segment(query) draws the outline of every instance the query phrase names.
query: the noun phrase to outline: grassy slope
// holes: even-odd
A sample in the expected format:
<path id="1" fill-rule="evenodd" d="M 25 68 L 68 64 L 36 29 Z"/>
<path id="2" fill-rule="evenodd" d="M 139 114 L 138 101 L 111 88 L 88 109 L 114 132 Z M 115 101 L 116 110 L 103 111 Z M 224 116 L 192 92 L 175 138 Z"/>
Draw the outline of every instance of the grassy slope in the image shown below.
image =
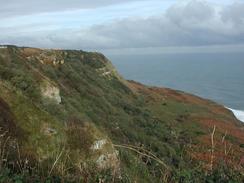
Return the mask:
<path id="1" fill-rule="evenodd" d="M 0 98 L 8 104 L 17 124 L 28 136 L 28 140 L 24 139 L 25 146 L 31 149 L 40 156 L 53 153 L 64 144 L 68 142 L 67 152 L 71 152 L 74 161 L 85 161 L 88 157 L 87 155 L 80 159 L 80 154 L 89 154 L 88 150 L 92 142 L 99 137 L 108 138 L 115 144 L 119 145 L 123 144 L 136 146 L 150 151 L 166 163 L 171 169 L 167 170 L 156 161 L 140 156 L 136 153 L 125 148 L 116 148 L 120 151 L 121 173 L 123 180 L 143 182 L 155 182 L 167 179 L 173 181 L 192 179 L 201 179 L 205 176 L 203 172 L 209 169 L 211 142 L 209 137 L 213 127 L 216 126 L 215 141 L 216 145 L 215 154 L 216 167 L 218 158 L 225 161 L 230 166 L 240 171 L 244 170 L 239 163 L 243 150 L 242 145 L 244 141 L 243 125 L 235 119 L 232 113 L 217 104 L 182 92 L 159 88 L 150 88 L 135 82 L 123 80 L 112 67 L 110 62 L 101 54 L 78 51 L 46 51 L 35 49 L 28 49 L 11 47 L 0 51 L 0 63 L 1 89 Z M 52 82 L 59 87 L 62 100 L 61 105 L 42 98 L 40 94 L 40 86 L 45 81 Z M 67 133 L 67 124 L 76 120 L 82 128 L 82 139 L 86 139 L 82 143 L 79 135 L 73 138 L 71 133 Z M 47 137 L 41 130 L 45 125 L 55 129 L 58 133 Z M 64 60 L 64 64 L 52 65 L 52 58 Z M 224 146 L 231 147 L 227 155 Z M 90 124 L 88 129 L 92 129 L 89 134 L 85 124 Z M 198 165 L 202 171 L 194 170 Z M 226 133 L 226 137 L 222 144 L 222 138 Z M 41 64 L 39 60 L 44 60 L 45 64 Z M 234 176 L 240 180 L 239 174 Z M 45 58 L 38 56 L 43 53 Z"/>

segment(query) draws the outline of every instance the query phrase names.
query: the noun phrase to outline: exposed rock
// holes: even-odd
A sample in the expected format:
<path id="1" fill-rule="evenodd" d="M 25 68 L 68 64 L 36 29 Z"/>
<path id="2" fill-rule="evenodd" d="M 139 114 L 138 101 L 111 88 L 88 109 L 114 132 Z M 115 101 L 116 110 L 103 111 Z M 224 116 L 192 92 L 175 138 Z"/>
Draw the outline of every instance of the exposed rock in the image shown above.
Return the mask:
<path id="1" fill-rule="evenodd" d="M 111 74 L 111 71 L 106 71 L 108 72 L 105 72 L 101 75 L 106 76 Z"/>
<path id="2" fill-rule="evenodd" d="M 62 66 L 64 64 L 64 60 L 61 60 L 60 63 Z"/>
<path id="3" fill-rule="evenodd" d="M 101 170 L 112 169 L 115 174 L 119 175 L 120 173 L 120 162 L 118 157 L 119 155 L 118 151 L 114 148 L 112 143 L 106 139 L 102 139 L 94 142 L 90 149 L 92 150 L 94 154 L 99 154 L 96 157 L 95 161 L 97 165 L 97 168 Z"/>
<path id="4" fill-rule="evenodd" d="M 49 83 L 45 83 L 45 85 L 41 87 L 41 92 L 43 96 L 52 100 L 59 104 L 61 103 L 60 91 L 59 88 Z"/>
<path id="5" fill-rule="evenodd" d="M 25 48 L 21 50 L 24 57 L 25 56 L 27 60 L 38 60 L 40 63 L 45 64 L 50 64 L 54 66 L 60 65 L 64 64 L 64 61 L 61 55 L 61 53 L 53 50 L 43 50 L 31 48 Z"/>
<path id="6" fill-rule="evenodd" d="M 95 141 L 91 147 L 92 150 L 99 150 L 103 148 L 103 147 L 107 142 L 107 140 L 106 139 L 102 139 L 102 140 Z"/>
<path id="7" fill-rule="evenodd" d="M 119 172 L 120 166 L 120 162 L 118 158 L 118 151 L 115 150 L 114 152 L 100 155 L 96 162 L 97 163 L 97 167 L 100 169 L 113 169 L 115 173 L 116 172 L 119 173 L 120 171 Z"/>

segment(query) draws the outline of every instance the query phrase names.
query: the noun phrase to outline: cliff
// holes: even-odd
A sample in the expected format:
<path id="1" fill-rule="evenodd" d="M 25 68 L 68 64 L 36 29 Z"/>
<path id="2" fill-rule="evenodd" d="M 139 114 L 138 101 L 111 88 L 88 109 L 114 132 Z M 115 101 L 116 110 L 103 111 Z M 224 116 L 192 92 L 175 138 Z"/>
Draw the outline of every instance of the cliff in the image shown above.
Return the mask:
<path id="1" fill-rule="evenodd" d="M 1 135 L 0 140 L 1 146 L 0 151 L 1 157 L 0 161 L 1 175 L 7 181 L 13 181 L 17 177 L 26 182 L 31 182 L 39 180 L 82 182 L 201 182 L 217 179 L 225 181 L 232 180 L 239 182 L 243 179 L 244 125 L 234 117 L 231 111 L 211 101 L 179 91 L 164 88 L 148 87 L 136 82 L 124 80 L 117 72 L 108 59 L 100 53 L 71 50 L 45 50 L 33 48 L 6 46 L 0 48 L 0 115 Z"/>

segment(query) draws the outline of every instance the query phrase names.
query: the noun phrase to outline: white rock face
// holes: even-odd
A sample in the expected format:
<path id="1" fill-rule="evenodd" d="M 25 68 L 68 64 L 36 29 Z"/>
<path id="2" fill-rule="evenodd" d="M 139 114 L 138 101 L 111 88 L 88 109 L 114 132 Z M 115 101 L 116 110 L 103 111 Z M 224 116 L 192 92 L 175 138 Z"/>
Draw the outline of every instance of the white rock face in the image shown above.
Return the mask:
<path id="1" fill-rule="evenodd" d="M 0 49 L 4 49 L 8 47 L 5 46 L 0 46 Z"/>
<path id="2" fill-rule="evenodd" d="M 105 72 L 101 75 L 106 76 L 111 74 L 111 71 L 106 71 L 108 72 Z"/>
<path id="3" fill-rule="evenodd" d="M 101 169 L 105 169 L 112 168 L 116 171 L 118 171 L 120 162 L 119 163 L 118 156 L 118 155 L 116 151 L 115 151 L 112 153 L 104 154 L 100 155 L 96 162 L 98 168 Z"/>
<path id="4" fill-rule="evenodd" d="M 59 104 L 61 103 L 60 91 L 59 88 L 56 87 L 50 84 L 46 84 L 46 86 L 43 86 L 41 89 L 42 94 L 43 96 L 52 100 Z"/>
<path id="5" fill-rule="evenodd" d="M 101 150 L 103 147 L 107 142 L 107 140 L 106 139 L 102 139 L 102 140 L 95 141 L 91 147 L 92 150 Z"/>
<path id="6" fill-rule="evenodd" d="M 92 146 L 89 148 L 95 153 L 101 152 L 100 153 L 96 160 L 96 164 L 98 169 L 102 170 L 106 169 L 110 169 L 110 168 L 114 170 L 114 173 L 119 174 L 120 174 L 120 162 L 118 157 L 119 153 L 107 139 L 102 139 L 94 142 Z M 106 149 L 108 147 L 104 146 L 107 144 L 111 148 L 110 150 Z"/>

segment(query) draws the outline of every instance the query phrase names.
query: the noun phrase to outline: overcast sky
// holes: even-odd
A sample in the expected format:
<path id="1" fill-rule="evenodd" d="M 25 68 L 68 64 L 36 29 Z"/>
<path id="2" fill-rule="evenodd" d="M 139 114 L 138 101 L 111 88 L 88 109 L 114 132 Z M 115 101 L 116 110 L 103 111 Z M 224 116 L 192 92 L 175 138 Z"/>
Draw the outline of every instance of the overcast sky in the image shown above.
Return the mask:
<path id="1" fill-rule="evenodd" d="M 244 0 L 89 0 L 7 0 L 0 0 L 0 44 L 13 44 L 23 46 L 30 46 L 46 48 L 82 49 L 89 50 L 105 50 L 112 53 L 117 53 L 123 50 L 130 52 L 138 51 L 143 52 L 153 52 L 157 51 L 168 52 L 176 51 L 181 52 L 192 52 L 197 51 L 202 52 L 215 51 L 231 51 L 244 52 Z"/>

